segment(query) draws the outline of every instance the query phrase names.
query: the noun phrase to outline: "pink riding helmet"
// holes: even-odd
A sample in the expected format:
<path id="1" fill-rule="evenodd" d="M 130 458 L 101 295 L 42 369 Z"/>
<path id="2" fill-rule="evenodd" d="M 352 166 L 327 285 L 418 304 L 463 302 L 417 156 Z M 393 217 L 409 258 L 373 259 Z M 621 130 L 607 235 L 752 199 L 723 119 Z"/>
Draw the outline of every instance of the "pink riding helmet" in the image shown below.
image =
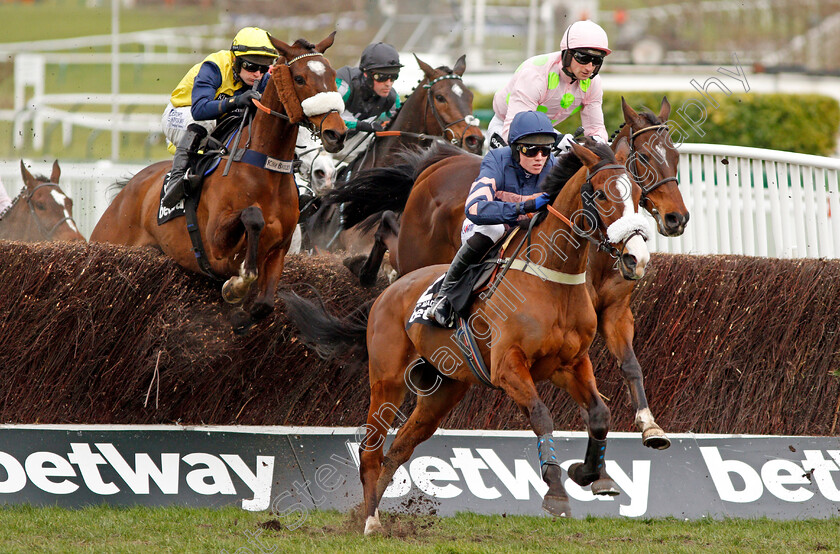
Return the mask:
<path id="1" fill-rule="evenodd" d="M 571 61 L 572 54 L 572 50 L 597 50 L 603 52 L 606 56 L 612 52 L 608 47 L 608 38 L 606 32 L 597 24 L 589 20 L 583 20 L 572 23 L 566 30 L 561 40 L 561 50 L 563 53 L 563 69 L 566 74 L 573 77 L 567 69 Z M 600 67 L 596 67 L 592 75 L 593 78 L 600 71 Z"/>

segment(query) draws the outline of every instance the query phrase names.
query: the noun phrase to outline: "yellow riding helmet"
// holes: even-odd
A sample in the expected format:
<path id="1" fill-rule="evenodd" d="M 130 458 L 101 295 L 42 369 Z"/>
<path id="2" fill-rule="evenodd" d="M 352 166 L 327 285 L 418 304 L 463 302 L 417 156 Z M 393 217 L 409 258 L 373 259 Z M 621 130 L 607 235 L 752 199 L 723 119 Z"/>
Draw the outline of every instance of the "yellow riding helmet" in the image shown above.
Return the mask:
<path id="1" fill-rule="evenodd" d="M 237 57 L 244 57 L 250 60 L 254 56 L 258 57 L 264 64 L 268 59 L 272 60 L 278 56 L 278 52 L 273 46 L 269 38 L 267 31 L 256 27 L 246 27 L 237 32 L 232 42 L 230 50 Z"/>

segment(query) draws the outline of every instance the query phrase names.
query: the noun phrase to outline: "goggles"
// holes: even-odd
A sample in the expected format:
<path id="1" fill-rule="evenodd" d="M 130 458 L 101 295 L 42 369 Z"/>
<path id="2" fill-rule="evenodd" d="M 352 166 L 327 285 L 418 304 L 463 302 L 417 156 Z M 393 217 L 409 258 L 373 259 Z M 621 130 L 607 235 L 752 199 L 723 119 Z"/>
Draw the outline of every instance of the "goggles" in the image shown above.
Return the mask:
<path id="1" fill-rule="evenodd" d="M 548 157 L 551 151 L 551 147 L 548 145 L 530 145 L 520 144 L 516 146 L 518 152 L 522 155 L 526 157 L 531 158 L 535 157 L 539 154 L 543 154 L 543 157 Z"/>
<path id="2" fill-rule="evenodd" d="M 593 55 L 578 51 L 573 51 L 573 57 L 576 61 L 582 65 L 586 65 L 590 63 L 596 66 L 602 65 L 604 58 L 604 56 Z"/>
<path id="3" fill-rule="evenodd" d="M 266 65 L 262 65 L 253 63 L 246 60 L 242 60 L 241 68 L 249 72 L 260 72 L 264 74 L 269 71 L 270 66 Z"/>
<path id="4" fill-rule="evenodd" d="M 400 74 L 396 73 L 391 73 L 378 72 L 371 74 L 374 81 L 382 83 L 389 80 L 393 82 L 397 80 Z"/>

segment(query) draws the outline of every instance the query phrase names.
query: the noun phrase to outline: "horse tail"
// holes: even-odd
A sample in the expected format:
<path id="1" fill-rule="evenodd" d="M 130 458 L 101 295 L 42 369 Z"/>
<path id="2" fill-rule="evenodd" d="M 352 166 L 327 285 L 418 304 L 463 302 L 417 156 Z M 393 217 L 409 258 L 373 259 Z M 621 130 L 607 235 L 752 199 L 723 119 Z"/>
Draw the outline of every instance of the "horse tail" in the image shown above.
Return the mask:
<path id="1" fill-rule="evenodd" d="M 360 171 L 355 177 L 341 184 L 324 196 L 325 204 L 343 204 L 343 228 L 348 229 L 362 222 L 371 216 L 389 210 L 399 214 L 403 211 L 416 179 L 425 169 L 443 159 L 456 155 L 465 154 L 463 150 L 442 141 L 436 141 L 429 149 L 407 148 L 398 155 L 395 163 L 387 167 L 373 168 Z"/>
<path id="2" fill-rule="evenodd" d="M 119 179 L 112 184 L 108 186 L 106 190 L 112 192 L 117 193 L 126 187 L 129 182 L 134 176 Z"/>
<path id="3" fill-rule="evenodd" d="M 359 350 L 362 355 L 359 362 L 367 361 L 366 335 L 369 313 L 374 300 L 367 301 L 345 317 L 341 318 L 329 313 L 320 295 L 316 292 L 315 300 L 305 299 L 293 292 L 280 292 L 278 295 L 285 305 L 285 312 L 291 323 L 297 327 L 300 341 L 312 350 L 322 359 L 329 359 Z"/>

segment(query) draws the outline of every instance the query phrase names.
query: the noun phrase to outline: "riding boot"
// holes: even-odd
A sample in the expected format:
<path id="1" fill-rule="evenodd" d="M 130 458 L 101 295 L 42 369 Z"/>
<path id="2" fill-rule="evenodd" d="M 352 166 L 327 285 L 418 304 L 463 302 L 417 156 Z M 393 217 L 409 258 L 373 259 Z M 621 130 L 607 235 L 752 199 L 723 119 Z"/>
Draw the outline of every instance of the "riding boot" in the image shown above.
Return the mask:
<path id="1" fill-rule="evenodd" d="M 198 144 L 207 134 L 203 127 L 199 127 L 204 131 L 204 133 L 194 130 L 194 125 L 190 125 L 177 146 L 174 156 L 170 176 L 162 203 L 164 207 L 171 209 L 187 194 L 187 184 L 185 176 L 189 163 L 191 155 L 196 151 Z"/>
<path id="2" fill-rule="evenodd" d="M 463 274 L 469 266 L 479 263 L 493 244 L 493 240 L 482 234 L 476 233 L 462 245 L 451 263 L 437 295 L 436 300 L 428 309 L 426 313 L 426 318 L 435 320 L 441 327 L 448 328 L 452 326 L 454 317 L 452 305 L 448 296 L 453 290 Z"/>

